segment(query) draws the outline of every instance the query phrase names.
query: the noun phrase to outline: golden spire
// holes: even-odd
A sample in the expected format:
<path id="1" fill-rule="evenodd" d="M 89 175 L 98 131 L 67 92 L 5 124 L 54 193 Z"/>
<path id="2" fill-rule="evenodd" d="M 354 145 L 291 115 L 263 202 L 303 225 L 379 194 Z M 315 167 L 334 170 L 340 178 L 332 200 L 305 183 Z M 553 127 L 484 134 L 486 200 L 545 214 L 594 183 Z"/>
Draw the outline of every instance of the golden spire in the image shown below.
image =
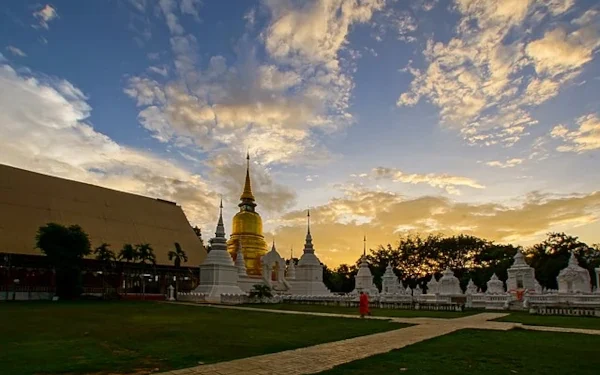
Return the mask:
<path id="1" fill-rule="evenodd" d="M 250 179 L 249 170 L 249 151 L 246 158 L 247 160 L 247 167 L 245 180 L 244 189 L 242 194 L 240 198 L 243 201 L 250 201 L 254 202 L 256 200 L 255 199 L 252 192 Z"/>

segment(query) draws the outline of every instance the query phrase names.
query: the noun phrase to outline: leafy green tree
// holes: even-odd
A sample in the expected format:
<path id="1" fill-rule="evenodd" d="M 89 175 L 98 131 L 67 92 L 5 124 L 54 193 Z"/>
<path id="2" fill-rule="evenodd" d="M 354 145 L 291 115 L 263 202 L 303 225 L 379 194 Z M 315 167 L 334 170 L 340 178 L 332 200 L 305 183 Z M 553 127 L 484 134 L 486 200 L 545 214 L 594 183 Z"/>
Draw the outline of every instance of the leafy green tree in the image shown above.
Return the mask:
<path id="1" fill-rule="evenodd" d="M 132 263 L 137 261 L 137 254 L 136 250 L 133 245 L 129 244 L 124 244 L 118 255 L 118 260 L 125 263 L 127 269 L 127 273 L 125 275 L 125 291 L 126 295 L 129 287 L 131 276 L 130 274 L 131 270 L 129 266 L 131 262 Z M 122 270 L 122 275 L 124 272 Z"/>
<path id="2" fill-rule="evenodd" d="M 154 267 L 156 264 L 156 258 L 153 250 L 150 244 L 144 243 L 135 245 L 136 257 L 138 263 L 141 267 L 142 271 L 141 275 L 142 287 L 142 299 L 145 295 L 145 279 L 144 274 L 146 271 L 148 266 Z"/>
<path id="3" fill-rule="evenodd" d="M 36 236 L 36 247 L 42 251 L 46 256 L 55 269 L 56 274 L 57 296 L 64 299 L 73 299 L 78 297 L 82 293 L 81 276 L 82 259 L 91 253 L 91 244 L 88 236 L 79 225 L 66 226 L 55 223 L 49 223 L 38 229 Z"/>
<path id="4" fill-rule="evenodd" d="M 262 299 L 263 298 L 271 298 L 273 295 L 270 287 L 266 285 L 262 284 L 255 284 L 252 289 L 249 293 L 249 297 L 254 298 Z"/>
<path id="5" fill-rule="evenodd" d="M 106 295 L 106 275 L 115 268 L 116 264 L 116 256 L 112 250 L 110 249 L 110 245 L 106 243 L 102 243 L 101 245 L 97 247 L 94 251 L 95 259 L 101 263 L 102 267 L 102 281 L 104 292 L 103 294 Z"/>
<path id="6" fill-rule="evenodd" d="M 184 250 L 183 250 L 178 242 L 174 242 L 175 250 L 169 251 L 168 256 L 169 260 L 174 262 L 175 267 L 177 272 L 175 279 L 175 291 L 176 291 L 175 295 L 177 295 L 178 290 L 179 271 L 182 262 L 185 263 L 188 261 L 188 258 Z"/>
<path id="7" fill-rule="evenodd" d="M 581 267 L 588 269 L 593 280 L 594 273 L 593 268 L 600 266 L 600 252 L 584 243 L 580 241 L 577 237 L 568 235 L 564 233 L 548 233 L 546 240 L 527 249 L 526 254 L 531 266 L 536 269 L 536 277 L 542 286 L 553 289 L 558 288 L 556 278 L 561 270 L 567 266 L 571 251 L 573 252 L 579 261 Z"/>

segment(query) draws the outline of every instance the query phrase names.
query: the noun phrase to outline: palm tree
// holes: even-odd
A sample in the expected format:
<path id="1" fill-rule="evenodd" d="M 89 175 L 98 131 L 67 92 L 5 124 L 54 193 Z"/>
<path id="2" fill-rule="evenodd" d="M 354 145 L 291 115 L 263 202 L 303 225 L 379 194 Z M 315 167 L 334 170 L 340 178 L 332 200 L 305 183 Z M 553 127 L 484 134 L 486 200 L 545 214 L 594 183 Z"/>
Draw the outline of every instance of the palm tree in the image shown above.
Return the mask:
<path id="1" fill-rule="evenodd" d="M 169 260 L 174 262 L 174 265 L 177 271 L 177 274 L 175 280 L 175 294 L 177 297 L 178 289 L 178 284 L 179 270 L 181 266 L 182 260 L 185 264 L 188 260 L 188 258 L 184 250 L 183 250 L 178 242 L 175 242 L 175 251 L 171 250 L 168 254 Z"/>
<path id="2" fill-rule="evenodd" d="M 118 257 L 119 261 L 125 261 L 128 266 L 130 262 L 135 262 L 137 259 L 137 253 L 135 248 L 130 244 L 125 244 L 121 250 L 120 251 Z M 128 283 L 129 275 L 126 275 L 125 292 L 126 295 L 127 293 Z"/>
<path id="3" fill-rule="evenodd" d="M 107 294 L 106 293 L 106 288 L 105 277 L 109 269 L 114 268 L 116 259 L 114 252 L 109 249 L 110 245 L 106 243 L 102 243 L 101 245 L 94 250 L 95 259 L 101 262 L 102 266 L 102 275 L 103 295 Z"/>
<path id="4" fill-rule="evenodd" d="M 143 244 L 137 244 L 135 250 L 137 257 L 137 261 L 142 267 L 142 271 L 144 271 L 149 263 L 153 266 L 157 265 L 156 264 L 156 258 L 153 250 L 150 244 L 145 243 Z M 142 299 L 145 295 L 145 279 L 142 272 Z"/>

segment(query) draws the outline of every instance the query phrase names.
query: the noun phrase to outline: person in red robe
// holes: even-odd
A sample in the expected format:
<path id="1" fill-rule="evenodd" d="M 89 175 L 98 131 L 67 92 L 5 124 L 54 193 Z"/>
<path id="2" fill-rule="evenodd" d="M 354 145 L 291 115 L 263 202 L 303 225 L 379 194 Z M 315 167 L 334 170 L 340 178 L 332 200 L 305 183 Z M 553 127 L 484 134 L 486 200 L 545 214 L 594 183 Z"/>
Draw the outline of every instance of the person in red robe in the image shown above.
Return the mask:
<path id="1" fill-rule="evenodd" d="M 371 315 L 369 308 L 369 299 L 367 294 L 362 292 L 360 292 L 359 305 L 359 311 L 362 319 L 366 315 Z"/>

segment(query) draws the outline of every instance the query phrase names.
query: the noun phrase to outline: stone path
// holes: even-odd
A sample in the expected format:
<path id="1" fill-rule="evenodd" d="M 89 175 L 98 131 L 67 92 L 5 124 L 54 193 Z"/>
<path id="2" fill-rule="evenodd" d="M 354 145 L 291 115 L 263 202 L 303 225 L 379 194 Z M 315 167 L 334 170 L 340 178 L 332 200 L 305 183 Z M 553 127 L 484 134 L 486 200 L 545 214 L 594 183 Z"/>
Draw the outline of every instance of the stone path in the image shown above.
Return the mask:
<path id="1" fill-rule="evenodd" d="M 364 336 L 292 350 L 190 368 L 163 373 L 163 375 L 221 375 L 246 374 L 250 375 L 285 374 L 312 374 L 324 371 L 345 363 L 384 353 L 426 340 L 454 332 L 458 330 L 468 328 L 498 330 L 508 330 L 518 327 L 530 330 L 580 333 L 600 335 L 600 330 L 578 329 L 537 326 L 529 326 L 518 323 L 488 321 L 509 315 L 505 313 L 483 313 L 454 319 L 375 317 L 371 317 L 367 319 L 379 319 L 402 323 L 416 324 L 412 326 L 391 331 Z M 189 305 L 216 308 L 235 309 L 287 314 L 327 316 L 350 318 L 361 318 L 354 315 L 264 309 L 243 307 L 207 305 L 200 305 L 189 302 Z"/>

